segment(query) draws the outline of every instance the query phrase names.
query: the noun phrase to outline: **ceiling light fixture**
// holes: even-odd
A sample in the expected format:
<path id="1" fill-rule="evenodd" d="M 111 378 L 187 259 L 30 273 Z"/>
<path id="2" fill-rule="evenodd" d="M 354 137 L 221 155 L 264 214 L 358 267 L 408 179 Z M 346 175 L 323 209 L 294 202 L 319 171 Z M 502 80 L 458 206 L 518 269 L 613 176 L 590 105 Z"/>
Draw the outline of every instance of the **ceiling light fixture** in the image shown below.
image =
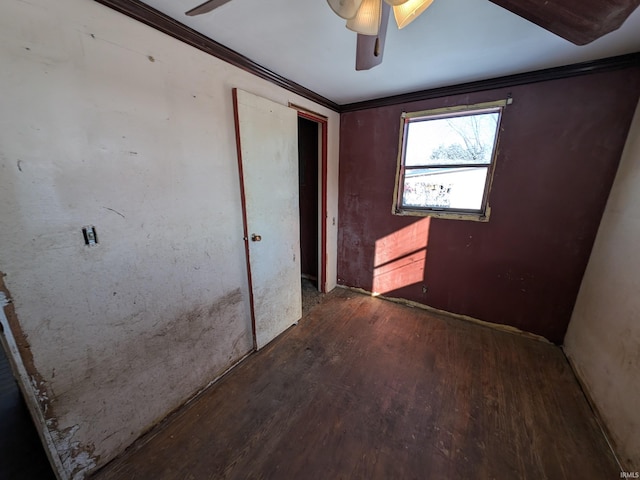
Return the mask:
<path id="1" fill-rule="evenodd" d="M 342 18 L 347 19 L 353 18 L 356 14 L 361 5 L 363 0 L 327 0 L 329 5 L 336 14 Z"/>
<path id="2" fill-rule="evenodd" d="M 346 25 L 347 28 L 360 34 L 374 36 L 378 35 L 381 21 L 382 7 L 382 0 L 363 0 L 361 5 L 353 18 L 347 20 Z"/>
<path id="3" fill-rule="evenodd" d="M 381 63 L 388 22 L 391 7 L 394 11 L 394 16 L 399 29 L 406 27 L 430 6 L 434 0 L 327 0 L 330 7 L 340 17 L 346 19 L 346 28 L 358 33 L 356 48 L 356 70 L 368 70 Z"/>
<path id="4" fill-rule="evenodd" d="M 362 35 L 377 36 L 379 31 L 382 12 L 382 1 L 393 7 L 394 15 L 398 28 L 401 29 L 405 27 L 409 24 L 430 6 L 433 0 L 327 0 L 330 7 L 338 16 L 347 20 L 347 28 Z"/>
<path id="5" fill-rule="evenodd" d="M 399 4 L 393 5 L 394 16 L 398 27 L 400 29 L 404 28 L 414 20 L 430 6 L 433 0 L 409 0 Z"/>

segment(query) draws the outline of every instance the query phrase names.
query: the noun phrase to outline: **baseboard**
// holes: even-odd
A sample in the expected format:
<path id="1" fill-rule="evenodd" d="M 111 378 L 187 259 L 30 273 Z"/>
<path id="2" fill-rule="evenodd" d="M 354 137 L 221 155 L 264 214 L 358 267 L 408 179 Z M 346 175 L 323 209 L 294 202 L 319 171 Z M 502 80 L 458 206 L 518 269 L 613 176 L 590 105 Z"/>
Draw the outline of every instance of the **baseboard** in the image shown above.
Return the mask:
<path id="1" fill-rule="evenodd" d="M 458 314 L 442 310 L 417 302 L 401 298 L 387 296 L 367 291 L 361 288 L 342 285 L 338 285 L 338 287 L 374 297 L 416 308 L 422 309 L 435 314 L 476 324 L 496 330 L 520 336 L 550 344 L 554 343 L 540 335 L 524 331 L 516 327 L 486 321 L 474 318 L 466 315 Z"/>

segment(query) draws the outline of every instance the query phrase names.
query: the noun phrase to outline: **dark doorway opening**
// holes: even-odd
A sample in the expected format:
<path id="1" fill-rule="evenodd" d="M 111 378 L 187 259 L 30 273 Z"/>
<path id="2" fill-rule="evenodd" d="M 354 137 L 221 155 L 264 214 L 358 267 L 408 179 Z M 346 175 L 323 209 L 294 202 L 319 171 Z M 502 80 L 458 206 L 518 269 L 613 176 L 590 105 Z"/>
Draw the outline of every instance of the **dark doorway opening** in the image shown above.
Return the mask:
<path id="1" fill-rule="evenodd" d="M 320 125 L 316 122 L 302 117 L 298 117 L 299 186 L 301 269 L 302 277 L 318 288 L 318 245 L 319 231 L 318 227 L 319 185 L 319 129 Z"/>

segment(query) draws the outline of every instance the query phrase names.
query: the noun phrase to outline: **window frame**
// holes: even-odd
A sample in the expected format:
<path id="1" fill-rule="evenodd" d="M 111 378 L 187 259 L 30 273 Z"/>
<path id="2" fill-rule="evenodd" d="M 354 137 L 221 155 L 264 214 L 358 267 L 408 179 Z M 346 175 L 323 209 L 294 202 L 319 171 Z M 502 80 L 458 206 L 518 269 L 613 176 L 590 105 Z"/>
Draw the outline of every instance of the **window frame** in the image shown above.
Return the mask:
<path id="1" fill-rule="evenodd" d="M 403 112 L 401 116 L 399 142 L 392 214 L 403 216 L 427 216 L 487 222 L 489 218 L 491 209 L 488 200 L 492 184 L 498 152 L 499 139 L 502 129 L 501 125 L 504 107 L 511 103 L 511 98 L 497 101 L 412 112 Z M 490 164 L 459 164 L 413 165 L 409 167 L 405 166 L 406 148 L 409 127 L 411 123 L 426 119 L 453 118 L 493 112 L 498 112 L 498 118 Z M 403 205 L 405 171 L 410 170 L 432 168 L 459 168 L 462 167 L 487 168 L 482 201 L 480 209 L 457 209 L 445 207 L 427 207 L 407 206 Z"/>

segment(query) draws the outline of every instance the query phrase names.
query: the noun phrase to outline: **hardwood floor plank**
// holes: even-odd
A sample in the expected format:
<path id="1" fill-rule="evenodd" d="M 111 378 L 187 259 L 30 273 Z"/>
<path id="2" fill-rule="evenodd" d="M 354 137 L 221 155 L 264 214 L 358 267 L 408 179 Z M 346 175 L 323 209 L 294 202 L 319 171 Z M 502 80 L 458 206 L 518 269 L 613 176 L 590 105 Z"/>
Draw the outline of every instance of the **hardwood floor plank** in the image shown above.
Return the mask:
<path id="1" fill-rule="evenodd" d="M 594 479 L 619 478 L 619 470 L 561 350 L 553 345 L 339 289 L 331 293 L 299 323 L 261 351 L 253 355 L 163 425 L 156 432 L 96 474 L 95 479 L 323 479 L 505 479 Z"/>

